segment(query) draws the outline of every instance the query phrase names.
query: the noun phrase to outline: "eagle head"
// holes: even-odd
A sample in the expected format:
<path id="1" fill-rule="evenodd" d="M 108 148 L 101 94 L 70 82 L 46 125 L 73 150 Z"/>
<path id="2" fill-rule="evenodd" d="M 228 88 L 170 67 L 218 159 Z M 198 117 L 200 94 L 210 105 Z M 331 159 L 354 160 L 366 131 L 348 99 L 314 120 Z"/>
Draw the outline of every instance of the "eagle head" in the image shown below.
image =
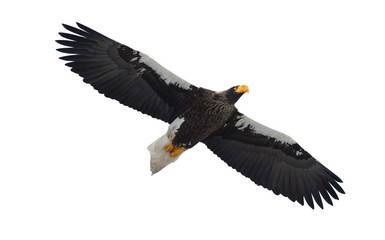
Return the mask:
<path id="1" fill-rule="evenodd" d="M 226 97 L 229 101 L 231 104 L 235 104 L 244 93 L 249 92 L 249 89 L 247 85 L 238 85 L 231 88 L 226 91 Z"/>

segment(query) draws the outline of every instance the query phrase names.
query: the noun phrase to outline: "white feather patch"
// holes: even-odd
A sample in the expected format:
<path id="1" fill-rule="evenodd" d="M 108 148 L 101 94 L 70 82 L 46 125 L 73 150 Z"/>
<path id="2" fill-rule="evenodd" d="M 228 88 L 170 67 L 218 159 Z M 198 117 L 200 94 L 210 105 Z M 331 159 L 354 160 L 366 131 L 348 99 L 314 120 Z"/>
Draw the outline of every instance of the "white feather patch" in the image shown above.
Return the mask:
<path id="1" fill-rule="evenodd" d="M 184 118 L 179 118 L 179 117 L 175 119 L 169 126 L 168 130 L 166 134 L 169 139 L 172 140 L 174 139 L 175 135 L 178 131 L 178 130 L 184 121 Z"/>
<path id="2" fill-rule="evenodd" d="M 266 136 L 275 138 L 278 141 L 280 141 L 284 143 L 295 144 L 296 142 L 289 136 L 283 133 L 277 131 L 273 129 L 267 127 L 249 118 L 244 115 L 242 115 L 239 119 L 237 123 L 235 125 L 238 129 L 242 131 L 248 127 L 253 131 L 258 134 L 261 134 Z"/>
<path id="3" fill-rule="evenodd" d="M 164 80 L 167 85 L 172 84 L 174 84 L 180 87 L 187 90 L 191 89 L 191 84 L 184 80 L 179 77 L 162 66 L 154 60 L 147 55 L 143 53 L 139 53 L 140 57 L 139 62 L 143 63 L 150 67 L 151 68 Z"/>
<path id="4" fill-rule="evenodd" d="M 158 172 L 171 163 L 175 161 L 179 158 L 180 155 L 176 157 L 170 157 L 170 152 L 165 152 L 165 145 L 169 144 L 169 140 L 166 134 L 159 138 L 154 142 L 146 148 L 150 151 L 151 157 L 150 165 L 152 174 L 154 174 Z"/>
<path id="5" fill-rule="evenodd" d="M 184 118 L 181 118 L 179 117 L 175 119 L 170 125 L 168 129 L 170 132 L 170 130 L 173 131 L 177 131 L 180 127 L 184 121 Z"/>

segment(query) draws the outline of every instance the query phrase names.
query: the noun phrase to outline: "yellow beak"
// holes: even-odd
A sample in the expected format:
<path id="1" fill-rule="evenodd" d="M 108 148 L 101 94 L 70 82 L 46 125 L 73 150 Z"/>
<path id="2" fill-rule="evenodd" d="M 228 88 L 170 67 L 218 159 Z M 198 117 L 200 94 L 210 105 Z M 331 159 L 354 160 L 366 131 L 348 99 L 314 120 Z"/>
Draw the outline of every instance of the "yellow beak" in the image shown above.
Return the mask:
<path id="1" fill-rule="evenodd" d="M 249 89 L 247 85 L 242 85 L 236 88 L 238 89 L 234 90 L 236 91 L 234 92 L 241 93 L 249 92 Z"/>

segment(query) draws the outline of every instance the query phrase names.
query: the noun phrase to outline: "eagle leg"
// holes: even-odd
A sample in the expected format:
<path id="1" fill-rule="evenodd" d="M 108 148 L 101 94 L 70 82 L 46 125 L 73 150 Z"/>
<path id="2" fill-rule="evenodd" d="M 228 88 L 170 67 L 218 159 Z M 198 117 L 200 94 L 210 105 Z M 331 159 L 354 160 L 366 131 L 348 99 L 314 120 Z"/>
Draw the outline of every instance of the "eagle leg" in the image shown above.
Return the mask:
<path id="1" fill-rule="evenodd" d="M 185 148 L 183 147 L 174 147 L 170 155 L 170 157 L 174 158 L 178 156 L 183 152 Z"/>
<path id="2" fill-rule="evenodd" d="M 165 144 L 164 150 L 165 148 L 165 152 L 171 152 L 170 155 L 170 157 L 174 158 L 178 156 L 183 152 L 185 148 L 183 147 L 177 147 L 173 146 L 172 142 L 170 141 L 166 146 Z"/>
<path id="3" fill-rule="evenodd" d="M 174 147 L 171 141 L 170 142 L 170 143 L 165 146 L 165 152 L 171 151 L 175 148 Z"/>

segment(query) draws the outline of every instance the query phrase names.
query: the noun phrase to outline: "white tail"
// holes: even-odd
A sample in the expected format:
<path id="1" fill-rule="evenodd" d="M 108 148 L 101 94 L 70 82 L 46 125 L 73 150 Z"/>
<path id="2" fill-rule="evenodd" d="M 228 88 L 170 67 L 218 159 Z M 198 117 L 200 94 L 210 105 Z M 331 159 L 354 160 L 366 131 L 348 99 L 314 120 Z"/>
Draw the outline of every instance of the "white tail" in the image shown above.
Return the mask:
<path id="1" fill-rule="evenodd" d="M 151 157 L 151 161 L 150 166 L 151 164 L 151 170 L 152 174 L 154 174 L 158 172 L 171 163 L 175 161 L 179 158 L 180 155 L 176 157 L 170 157 L 170 152 L 166 152 L 165 149 L 165 145 L 169 144 L 169 140 L 166 134 L 159 138 L 154 142 L 146 148 L 150 151 Z"/>

